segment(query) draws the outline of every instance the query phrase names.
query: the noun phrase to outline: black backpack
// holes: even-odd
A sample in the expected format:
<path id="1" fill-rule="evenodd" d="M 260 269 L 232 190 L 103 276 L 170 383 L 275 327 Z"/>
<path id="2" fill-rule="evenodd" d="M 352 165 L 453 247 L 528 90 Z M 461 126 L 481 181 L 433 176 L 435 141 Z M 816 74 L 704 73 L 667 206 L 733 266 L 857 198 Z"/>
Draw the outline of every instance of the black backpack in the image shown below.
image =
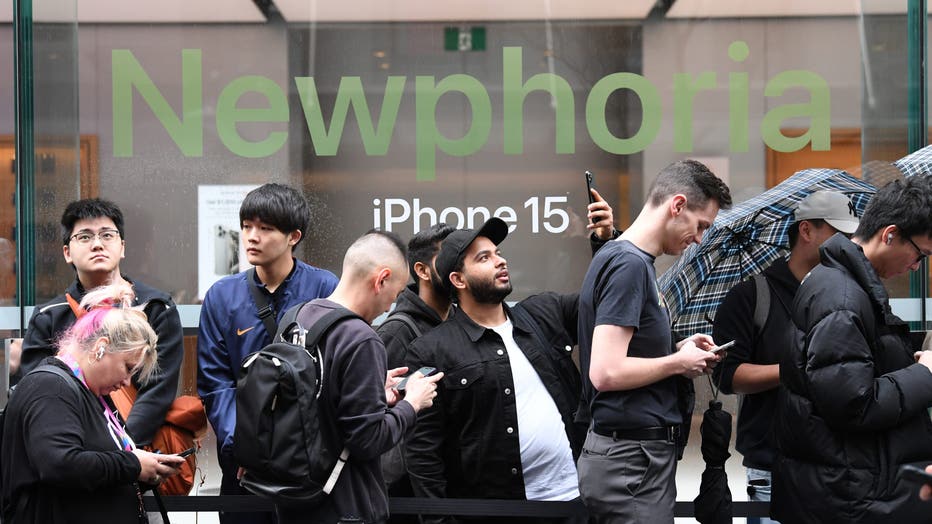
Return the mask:
<path id="1" fill-rule="evenodd" d="M 243 487 L 254 494 L 273 499 L 277 504 L 304 507 L 320 503 L 333 488 L 348 457 L 348 450 L 334 448 L 329 428 L 321 427 L 318 399 L 323 387 L 323 361 L 318 341 L 329 328 L 343 319 L 360 317 L 347 309 L 341 308 L 327 313 L 307 330 L 297 323 L 298 312 L 306 304 L 299 304 L 286 311 L 271 344 L 244 358 L 236 388 L 236 420 L 233 450 L 237 464 L 246 470 L 240 482 Z"/>

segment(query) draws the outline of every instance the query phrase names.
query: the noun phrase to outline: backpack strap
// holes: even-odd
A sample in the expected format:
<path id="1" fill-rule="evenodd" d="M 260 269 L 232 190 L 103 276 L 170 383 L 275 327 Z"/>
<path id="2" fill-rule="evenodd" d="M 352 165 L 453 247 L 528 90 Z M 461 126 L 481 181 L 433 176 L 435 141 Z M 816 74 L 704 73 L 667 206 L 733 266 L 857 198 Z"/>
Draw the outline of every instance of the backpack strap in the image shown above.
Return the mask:
<path id="1" fill-rule="evenodd" d="M 759 337 L 767 321 L 769 315 L 771 298 L 769 286 L 765 277 L 761 274 L 757 274 L 752 277 L 755 285 L 756 300 L 754 314 L 754 325 L 756 333 Z"/>
<path id="2" fill-rule="evenodd" d="M 336 323 L 348 318 L 357 318 L 361 320 L 363 319 L 348 309 L 341 307 L 328 312 L 315 322 L 307 331 L 304 337 L 304 346 L 307 348 L 312 348 L 316 346 L 320 338 Z"/>
<path id="3" fill-rule="evenodd" d="M 276 337 L 277 329 L 277 324 L 275 320 L 275 312 L 267 296 L 255 285 L 256 270 L 254 266 L 247 273 L 247 286 L 254 300 L 257 310 L 257 314 L 259 318 L 263 323 L 270 337 Z"/>
<path id="4" fill-rule="evenodd" d="M 44 364 L 35 368 L 31 373 L 36 372 L 43 372 L 55 374 L 63 378 L 73 391 L 78 394 L 82 394 L 78 386 L 74 381 L 74 376 L 68 372 L 52 364 Z"/>
<path id="5" fill-rule="evenodd" d="M 420 337 L 422 333 L 418 328 L 413 319 L 410 315 L 401 311 L 396 311 L 391 313 L 382 324 L 383 326 L 389 322 L 396 321 L 400 322 L 409 328 L 416 338 Z"/>

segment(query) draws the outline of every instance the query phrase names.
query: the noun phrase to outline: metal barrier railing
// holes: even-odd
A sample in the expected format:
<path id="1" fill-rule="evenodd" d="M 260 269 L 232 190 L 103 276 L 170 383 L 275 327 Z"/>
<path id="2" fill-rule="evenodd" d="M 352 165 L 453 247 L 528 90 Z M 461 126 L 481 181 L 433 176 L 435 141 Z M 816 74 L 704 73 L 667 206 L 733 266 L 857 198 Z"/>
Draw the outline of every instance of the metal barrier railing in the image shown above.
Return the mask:
<path id="1" fill-rule="evenodd" d="M 469 516 L 526 517 L 566 517 L 585 514 L 586 510 L 581 502 L 557 502 L 510 500 L 468 499 L 451 499 L 394 497 L 390 501 L 390 512 L 394 515 L 446 515 Z M 162 497 L 168 512 L 215 512 L 272 511 L 273 505 L 268 499 L 252 496 L 180 496 Z M 769 513 L 769 502 L 732 502 L 732 516 L 736 518 L 753 517 L 767 517 Z M 674 509 L 674 517 L 694 517 L 694 504 L 690 502 L 677 502 Z M 155 499 L 151 496 L 145 496 L 146 509 L 153 512 L 158 510 Z"/>

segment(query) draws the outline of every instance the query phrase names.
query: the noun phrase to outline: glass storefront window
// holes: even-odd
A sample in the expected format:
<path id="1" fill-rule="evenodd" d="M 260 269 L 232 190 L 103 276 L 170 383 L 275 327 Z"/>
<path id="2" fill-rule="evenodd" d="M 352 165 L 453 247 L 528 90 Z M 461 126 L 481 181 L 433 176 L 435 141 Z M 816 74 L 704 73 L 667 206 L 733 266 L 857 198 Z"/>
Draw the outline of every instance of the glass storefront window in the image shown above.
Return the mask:
<path id="1" fill-rule="evenodd" d="M 253 186 L 274 181 L 300 187 L 312 203 L 313 223 L 296 256 L 339 274 L 344 250 L 357 236 L 374 227 L 399 233 L 405 240 L 436 221 L 469 228 L 496 214 L 513 228 L 503 247 L 515 286 L 512 301 L 543 291 L 576 292 L 592 255 L 585 235 L 585 170 L 595 172 L 595 185 L 613 208 L 617 227 L 624 230 L 638 214 L 655 173 L 673 161 L 695 157 L 727 181 L 737 202 L 753 197 L 806 167 L 837 167 L 878 185 L 897 175 L 889 163 L 910 151 L 909 52 L 907 1 L 821 2 L 803 7 L 777 2 L 706 2 L 695 0 L 618 2 L 518 1 L 497 8 L 462 3 L 254 1 L 174 2 L 123 9 L 98 1 L 32 0 L 29 134 L 32 145 L 28 173 L 14 173 L 14 98 L 12 6 L 0 7 L 0 200 L 11 203 L 17 190 L 26 200 L 0 208 L 0 331 L 12 336 L 20 326 L 17 277 L 24 277 L 23 306 L 41 305 L 62 291 L 75 276 L 62 258 L 58 220 L 67 201 L 97 196 L 117 202 L 126 216 L 124 273 L 170 293 L 179 305 L 188 338 L 183 390 L 193 392 L 196 361 L 193 355 L 200 302 L 206 289 L 221 276 L 244 269 L 238 242 L 238 199 Z M 919 321 L 919 297 L 928 298 L 928 281 L 906 276 L 888 282 L 898 313 Z M 680 501 L 695 497 L 700 463 L 696 430 L 680 475 Z M 746 500 L 739 455 L 728 461 L 735 500 Z M 697 381 L 699 414 L 709 400 L 706 383 Z M 26 257 L 14 255 L 21 234 L 27 239 Z M 28 217 L 17 231 L 16 213 L 25 207 Z M 658 273 L 673 263 L 663 257 Z"/>

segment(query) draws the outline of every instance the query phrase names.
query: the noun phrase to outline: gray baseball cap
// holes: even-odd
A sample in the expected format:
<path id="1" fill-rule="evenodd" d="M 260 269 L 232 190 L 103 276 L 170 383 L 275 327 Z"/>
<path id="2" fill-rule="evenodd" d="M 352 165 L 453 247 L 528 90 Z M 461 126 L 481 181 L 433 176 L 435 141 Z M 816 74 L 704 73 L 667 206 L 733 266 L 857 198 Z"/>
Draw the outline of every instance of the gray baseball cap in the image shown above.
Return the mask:
<path id="1" fill-rule="evenodd" d="M 859 219 L 856 215 L 854 206 L 848 197 L 841 193 L 833 191 L 822 190 L 811 193 L 800 202 L 795 213 L 795 218 L 797 222 L 804 220 L 821 219 L 842 233 L 851 234 L 855 232 L 859 224 Z"/>

